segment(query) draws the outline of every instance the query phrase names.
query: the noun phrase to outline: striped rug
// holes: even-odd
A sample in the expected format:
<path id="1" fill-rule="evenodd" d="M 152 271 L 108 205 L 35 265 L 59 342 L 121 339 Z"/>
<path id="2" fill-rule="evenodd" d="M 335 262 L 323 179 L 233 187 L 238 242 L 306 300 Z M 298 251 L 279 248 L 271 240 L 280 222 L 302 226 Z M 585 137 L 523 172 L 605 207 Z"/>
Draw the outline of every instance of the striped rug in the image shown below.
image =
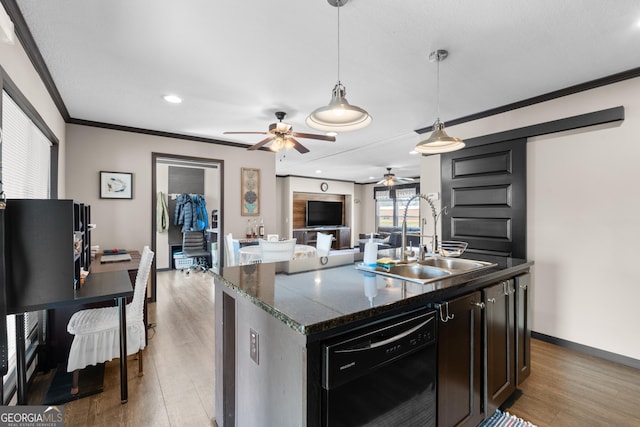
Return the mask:
<path id="1" fill-rule="evenodd" d="M 499 410 L 495 410 L 497 411 L 489 418 L 482 423 L 479 427 L 536 427 L 535 425 L 529 422 L 510 414 L 507 412 L 503 412 Z"/>

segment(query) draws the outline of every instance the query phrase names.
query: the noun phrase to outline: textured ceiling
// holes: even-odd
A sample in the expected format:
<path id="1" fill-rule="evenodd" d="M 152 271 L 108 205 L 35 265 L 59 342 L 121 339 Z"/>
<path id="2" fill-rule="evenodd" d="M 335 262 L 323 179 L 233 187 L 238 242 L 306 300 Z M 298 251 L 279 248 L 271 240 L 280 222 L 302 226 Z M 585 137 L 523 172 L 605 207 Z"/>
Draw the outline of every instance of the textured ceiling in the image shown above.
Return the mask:
<path id="1" fill-rule="evenodd" d="M 286 121 L 298 132 L 318 133 L 304 124 L 305 117 L 316 108 L 327 104 L 338 77 L 337 9 L 324 0 L 245 0 L 225 1 L 199 0 L 46 0 L 19 0 L 18 4 L 71 118 L 225 140 L 250 146 L 262 139 L 262 135 L 223 135 L 223 131 L 263 131 L 275 120 L 274 111 L 287 111 Z M 451 54 L 440 66 L 440 116 L 444 122 L 640 67 L 640 2 L 636 0 L 493 0 L 484 2 L 468 0 L 352 0 L 340 10 L 340 77 L 350 103 L 366 109 L 373 117 L 373 124 L 362 130 L 340 134 L 334 143 L 304 139 L 299 140 L 312 151 L 303 155 L 293 151 L 274 155 L 277 173 L 371 182 L 381 178 L 389 166 L 400 176 L 419 176 L 419 157 L 409 154 L 420 138 L 413 130 L 431 126 L 436 118 L 436 65 L 428 60 L 429 51 L 446 48 Z M 165 104 L 161 95 L 174 93 L 184 98 L 182 105 Z"/>

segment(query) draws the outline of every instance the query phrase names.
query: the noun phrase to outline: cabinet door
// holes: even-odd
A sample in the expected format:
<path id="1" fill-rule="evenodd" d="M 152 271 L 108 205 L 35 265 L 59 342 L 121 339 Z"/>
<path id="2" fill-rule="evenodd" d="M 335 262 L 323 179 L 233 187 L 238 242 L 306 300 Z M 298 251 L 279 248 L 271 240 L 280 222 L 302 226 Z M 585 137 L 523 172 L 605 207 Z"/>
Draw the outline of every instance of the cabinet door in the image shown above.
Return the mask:
<path id="1" fill-rule="evenodd" d="M 337 231 L 338 237 L 336 244 L 337 244 L 338 249 L 347 249 L 351 247 L 351 236 L 350 229 L 348 228 L 342 228 Z"/>
<path id="2" fill-rule="evenodd" d="M 297 241 L 295 242 L 298 244 L 306 244 L 306 231 L 302 230 L 294 230 L 293 233 L 293 238 L 296 238 Z"/>
<path id="3" fill-rule="evenodd" d="M 486 307 L 485 312 L 485 335 L 486 361 L 485 370 L 486 392 L 486 414 L 492 414 L 516 389 L 515 376 L 515 297 L 514 280 L 507 280 L 483 289 L 483 301 Z"/>
<path id="4" fill-rule="evenodd" d="M 485 419 L 481 399 L 481 295 L 479 291 L 450 301 L 440 306 L 440 312 L 438 350 L 438 426 L 476 426 Z"/>
<path id="5" fill-rule="evenodd" d="M 517 385 L 519 385 L 530 375 L 530 330 L 528 305 L 529 297 L 529 292 L 531 284 L 530 280 L 531 276 L 528 272 L 515 278 L 516 299 L 516 365 L 516 377 Z"/>

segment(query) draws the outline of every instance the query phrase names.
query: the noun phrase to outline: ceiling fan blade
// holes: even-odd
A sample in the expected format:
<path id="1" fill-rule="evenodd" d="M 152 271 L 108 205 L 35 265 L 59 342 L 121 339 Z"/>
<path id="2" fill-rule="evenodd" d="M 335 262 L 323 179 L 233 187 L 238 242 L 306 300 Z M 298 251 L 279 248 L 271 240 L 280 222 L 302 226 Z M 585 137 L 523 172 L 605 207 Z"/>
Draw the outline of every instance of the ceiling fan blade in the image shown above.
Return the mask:
<path id="1" fill-rule="evenodd" d="M 292 147 L 294 148 L 299 152 L 302 154 L 309 152 L 309 149 L 308 149 L 301 144 L 295 139 L 290 137 L 290 138 L 287 139 L 292 142 L 293 142 L 294 146 Z"/>
<path id="2" fill-rule="evenodd" d="M 397 177 L 396 180 L 399 183 L 406 183 L 413 182 L 414 180 L 413 178 Z"/>
<path id="3" fill-rule="evenodd" d="M 320 140 L 331 141 L 333 142 L 337 140 L 334 136 L 330 136 L 315 134 L 292 132 L 291 135 L 302 138 L 315 139 Z"/>
<path id="4" fill-rule="evenodd" d="M 266 134 L 269 132 L 247 132 L 239 131 L 235 131 L 233 132 L 223 132 L 223 134 Z"/>
<path id="5" fill-rule="evenodd" d="M 271 141 L 276 137 L 273 136 L 269 136 L 256 144 L 248 148 L 248 150 L 256 150 L 260 148 Z"/>

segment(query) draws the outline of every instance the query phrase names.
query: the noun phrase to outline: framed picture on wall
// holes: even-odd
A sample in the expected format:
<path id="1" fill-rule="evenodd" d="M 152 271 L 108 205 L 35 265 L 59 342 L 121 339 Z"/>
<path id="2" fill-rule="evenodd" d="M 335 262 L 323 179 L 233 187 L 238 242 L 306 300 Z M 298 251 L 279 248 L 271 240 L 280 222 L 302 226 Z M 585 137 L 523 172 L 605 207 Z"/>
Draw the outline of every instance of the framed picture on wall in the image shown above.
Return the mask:
<path id="1" fill-rule="evenodd" d="M 241 168 L 241 216 L 256 216 L 260 214 L 260 170 L 252 168 Z"/>
<path id="2" fill-rule="evenodd" d="M 100 199 L 132 199 L 132 173 L 100 171 Z"/>

